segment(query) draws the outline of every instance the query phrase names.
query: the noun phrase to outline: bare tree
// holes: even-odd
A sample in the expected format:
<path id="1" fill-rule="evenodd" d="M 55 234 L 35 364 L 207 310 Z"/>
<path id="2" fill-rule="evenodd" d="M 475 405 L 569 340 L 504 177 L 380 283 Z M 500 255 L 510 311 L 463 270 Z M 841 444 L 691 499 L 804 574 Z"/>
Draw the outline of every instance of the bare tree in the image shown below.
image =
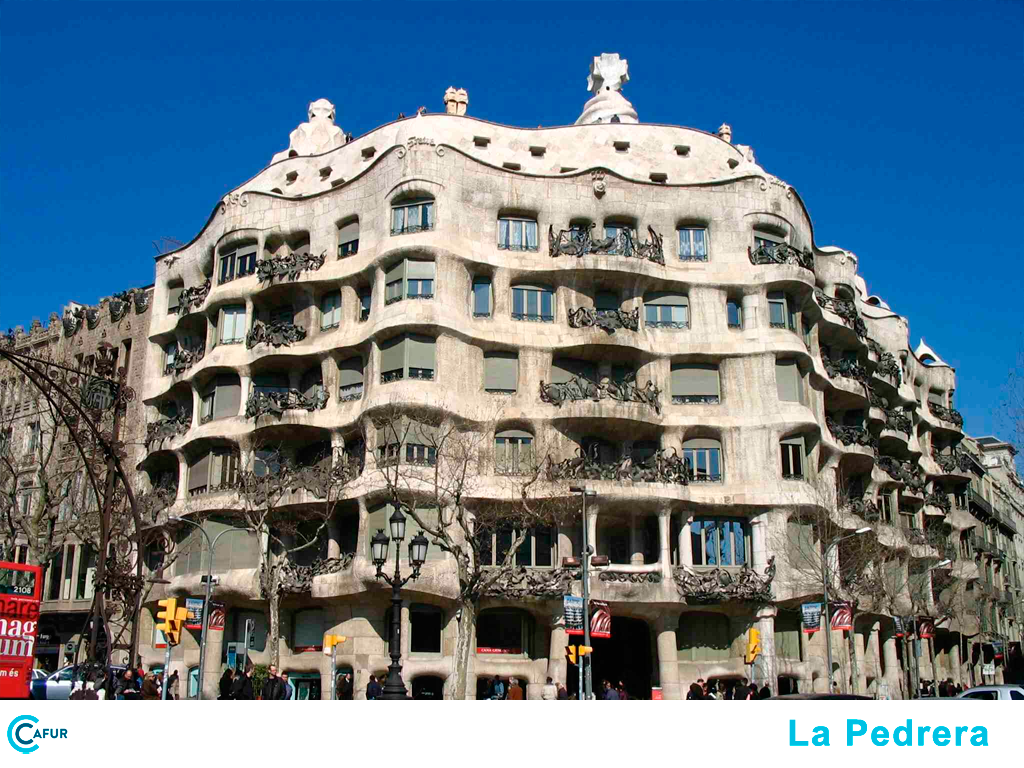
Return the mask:
<path id="1" fill-rule="evenodd" d="M 239 473 L 238 493 L 241 504 L 239 513 L 242 526 L 258 537 L 260 544 L 260 587 L 267 615 L 270 663 L 275 665 L 279 662 L 281 600 L 285 594 L 309 592 L 314 576 L 339 570 L 351 563 L 351 554 L 330 560 L 326 557 L 329 522 L 334 514 L 336 504 L 345 488 L 362 470 L 362 457 L 345 454 L 333 456 L 328 452 L 313 463 L 303 464 L 288 456 L 282 445 L 257 445 L 247 466 Z M 311 565 L 298 565 L 295 560 L 302 555 Z"/>
<path id="2" fill-rule="evenodd" d="M 458 629 L 450 694 L 456 700 L 465 699 L 468 685 L 468 669 L 481 599 L 489 595 L 551 597 L 563 594 L 572 576 L 561 568 L 538 577 L 516 562 L 516 552 L 535 528 L 566 523 L 579 518 L 579 502 L 566 494 L 565 488 L 549 481 L 546 470 L 551 461 L 535 443 L 519 452 L 509 451 L 492 467 L 490 459 L 494 436 L 493 423 L 467 424 L 443 415 L 444 410 L 405 409 L 392 405 L 375 413 L 372 420 L 377 432 L 375 466 L 387 489 L 392 504 L 411 517 L 435 546 L 452 557 L 458 581 Z M 501 550 L 492 549 L 492 533 L 501 532 L 505 540 Z"/>

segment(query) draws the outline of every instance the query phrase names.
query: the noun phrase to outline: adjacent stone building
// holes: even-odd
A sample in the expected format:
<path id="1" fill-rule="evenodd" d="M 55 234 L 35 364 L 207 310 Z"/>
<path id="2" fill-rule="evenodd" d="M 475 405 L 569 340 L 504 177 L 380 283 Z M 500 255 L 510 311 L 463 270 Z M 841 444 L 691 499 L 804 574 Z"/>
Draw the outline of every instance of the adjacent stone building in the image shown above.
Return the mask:
<path id="1" fill-rule="evenodd" d="M 154 523 L 175 515 L 200 519 L 211 536 L 233 527 L 238 472 L 257 466 L 270 443 L 296 462 L 357 459 L 365 468 L 338 504 L 321 551 L 304 555 L 298 567 L 326 558 L 336 565 L 284 600 L 280 660 L 302 697 L 318 697 L 332 678 L 320 646 L 325 631 L 346 636 L 337 664 L 354 675 L 357 697 L 387 667 L 386 592 L 369 558 L 369 539 L 390 513 L 376 458 L 430 465 L 430 453 L 413 439 L 389 446 L 374 427 L 374 415 L 393 407 L 436 412 L 489 435 L 475 497 L 497 498 L 508 475 L 550 456 L 542 482 L 568 499 L 570 482 L 597 491 L 589 505 L 589 540 L 596 550 L 589 594 L 610 606 L 612 638 L 594 641 L 594 677 L 621 680 L 636 697 L 681 698 L 692 681 L 750 679 L 779 691 L 827 691 L 824 635 L 801 632 L 800 605 L 821 599 L 821 588 L 798 558 L 823 547 L 814 537 L 816 517 L 850 533 L 862 528 L 890 555 L 877 564 L 897 587 L 886 598 L 858 606 L 852 639 L 834 631 L 834 677 L 844 689 L 897 698 L 907 692 L 910 655 L 891 616 L 940 614 L 950 584 L 992 585 L 971 593 L 988 619 L 941 616 L 918 661 L 920 680 L 979 677 L 1000 640 L 1019 654 L 1021 488 L 1009 462 L 987 465 L 997 445 L 985 437 L 966 450 L 961 416 L 953 407 L 955 372 L 924 343 L 911 349 L 907 321 L 867 289 L 853 252 L 815 245 L 809 212 L 795 189 L 757 164 L 751 147 L 732 143 L 732 133 L 643 123 L 620 89 L 628 79 L 626 62 L 607 54 L 593 60 L 590 96 L 576 125 L 531 129 L 498 125 L 467 115 L 467 92 L 449 87 L 443 113 L 418 112 L 354 139 L 335 124 L 335 107 L 321 98 L 268 167 L 223 198 L 189 244 L 158 257 L 139 393 L 146 410 L 146 454 L 139 464 L 143 486 L 167 488 L 173 500 Z M 567 667 L 561 598 L 497 593 L 482 604 L 470 667 L 481 696 L 494 674 L 519 678 L 535 699 L 548 675 L 576 689 L 575 670 Z M 188 633 L 171 661 L 190 685 L 213 695 L 231 643 L 242 643 L 246 619 L 256 622 L 253 661 L 268 659 L 258 553 L 268 544 L 240 531 L 221 538 L 212 563 L 225 622 L 209 636 L 206 680 L 198 681 L 196 633 Z M 420 578 L 403 590 L 402 637 L 404 676 L 416 697 L 447 696 L 457 629 L 455 567 L 435 546 Z M 534 530 L 516 556 L 534 584 L 570 572 L 582 553 L 578 526 Z M 209 560 L 197 531 L 177 525 L 173 562 L 151 564 L 170 583 L 150 595 L 200 596 Z M 139 649 L 148 667 L 163 665 L 149 613 Z M 752 666 L 744 661 L 751 629 L 759 631 L 760 653 Z M 290 497 L 296 512 L 316 501 L 301 488 Z M 976 671 L 962 658 L 977 645 Z M 841 545 L 829 557 L 854 556 Z"/>

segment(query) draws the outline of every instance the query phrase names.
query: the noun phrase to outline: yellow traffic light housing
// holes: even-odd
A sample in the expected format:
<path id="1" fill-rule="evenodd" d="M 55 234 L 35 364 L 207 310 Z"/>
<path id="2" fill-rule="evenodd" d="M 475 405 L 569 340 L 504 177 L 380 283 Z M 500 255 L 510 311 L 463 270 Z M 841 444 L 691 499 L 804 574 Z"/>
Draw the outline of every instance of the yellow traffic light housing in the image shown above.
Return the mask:
<path id="1" fill-rule="evenodd" d="M 592 654 L 593 648 L 589 646 L 580 645 L 578 652 L 581 657 L 588 654 Z"/>
<path id="2" fill-rule="evenodd" d="M 161 621 L 155 627 L 164 634 L 168 645 L 179 645 L 182 627 L 188 616 L 188 610 L 184 607 L 177 606 L 177 598 L 168 598 L 157 602 L 160 608 L 156 618 Z"/>
<path id="3" fill-rule="evenodd" d="M 577 660 L 577 646 L 573 645 L 567 645 L 565 649 L 567 660 L 574 665 L 578 663 Z"/>
<path id="4" fill-rule="evenodd" d="M 748 642 L 745 655 L 745 663 L 749 664 L 753 664 L 758 656 L 762 651 L 761 647 L 760 634 L 759 630 L 755 628 L 750 628 L 748 636 Z"/>

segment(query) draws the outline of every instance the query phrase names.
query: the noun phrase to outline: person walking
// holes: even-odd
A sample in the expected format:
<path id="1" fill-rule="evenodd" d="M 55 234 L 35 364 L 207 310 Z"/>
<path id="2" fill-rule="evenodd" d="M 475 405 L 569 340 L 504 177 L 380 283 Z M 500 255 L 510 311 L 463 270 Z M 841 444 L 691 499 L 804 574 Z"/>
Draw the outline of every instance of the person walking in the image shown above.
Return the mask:
<path id="1" fill-rule="evenodd" d="M 167 699 L 179 700 L 180 696 L 180 686 L 179 673 L 176 669 L 167 681 Z"/>
<path id="2" fill-rule="evenodd" d="M 289 681 L 289 677 L 287 672 L 282 672 L 280 678 L 281 683 L 283 687 L 283 694 L 280 699 L 287 700 L 291 700 L 294 693 L 294 688 Z"/>
<path id="3" fill-rule="evenodd" d="M 704 698 L 702 686 L 697 682 L 695 682 L 690 684 L 686 699 L 689 700 L 703 700 Z"/>
<path id="4" fill-rule="evenodd" d="M 271 665 L 268 672 L 268 677 L 261 690 L 260 695 L 260 700 L 281 700 L 283 697 L 283 684 L 277 673 L 277 666 Z"/>
<path id="5" fill-rule="evenodd" d="M 378 700 L 382 693 L 382 689 L 375 676 L 371 674 L 366 689 L 366 700 Z"/>
<path id="6" fill-rule="evenodd" d="M 354 689 L 352 677 L 351 673 L 344 673 L 340 676 L 340 680 L 338 686 L 338 696 L 340 700 L 352 701 L 354 697 Z"/>
<path id="7" fill-rule="evenodd" d="M 499 676 L 495 674 L 492 684 L 489 698 L 493 700 L 503 700 L 505 697 L 505 685 Z"/>
<path id="8" fill-rule="evenodd" d="M 551 677 L 547 677 L 542 692 L 542 700 L 556 700 L 558 696 L 558 689 Z"/>
<path id="9" fill-rule="evenodd" d="M 231 696 L 232 700 L 253 700 L 255 696 L 254 686 L 252 681 L 253 669 L 251 666 L 246 669 L 244 673 L 236 674 L 232 687 Z"/>
<path id="10" fill-rule="evenodd" d="M 510 678 L 509 681 L 508 695 L 507 696 L 508 700 L 524 700 L 524 695 L 523 690 L 520 686 L 518 680 L 514 678 Z"/>
<path id="11" fill-rule="evenodd" d="M 619 695 L 608 680 L 602 681 L 603 691 L 602 700 L 619 700 Z"/>
<path id="12" fill-rule="evenodd" d="M 565 685 L 560 682 L 557 685 L 557 700 L 568 700 L 569 696 Z"/>
<path id="13" fill-rule="evenodd" d="M 218 687 L 219 693 L 218 700 L 230 700 L 232 697 L 232 687 L 235 676 L 235 670 L 231 668 L 226 668 L 220 679 Z"/>

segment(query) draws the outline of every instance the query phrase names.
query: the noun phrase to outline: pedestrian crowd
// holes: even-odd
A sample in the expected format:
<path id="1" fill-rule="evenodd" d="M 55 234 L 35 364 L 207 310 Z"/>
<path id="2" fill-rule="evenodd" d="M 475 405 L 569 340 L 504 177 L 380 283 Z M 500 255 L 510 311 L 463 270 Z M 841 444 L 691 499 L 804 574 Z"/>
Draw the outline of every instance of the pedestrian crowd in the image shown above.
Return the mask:
<path id="1" fill-rule="evenodd" d="M 760 688 L 754 683 L 750 682 L 744 677 L 739 680 L 731 680 L 719 682 L 700 679 L 690 685 L 686 696 L 686 700 L 752 700 L 767 699 L 772 696 L 771 689 L 766 684 Z"/>

